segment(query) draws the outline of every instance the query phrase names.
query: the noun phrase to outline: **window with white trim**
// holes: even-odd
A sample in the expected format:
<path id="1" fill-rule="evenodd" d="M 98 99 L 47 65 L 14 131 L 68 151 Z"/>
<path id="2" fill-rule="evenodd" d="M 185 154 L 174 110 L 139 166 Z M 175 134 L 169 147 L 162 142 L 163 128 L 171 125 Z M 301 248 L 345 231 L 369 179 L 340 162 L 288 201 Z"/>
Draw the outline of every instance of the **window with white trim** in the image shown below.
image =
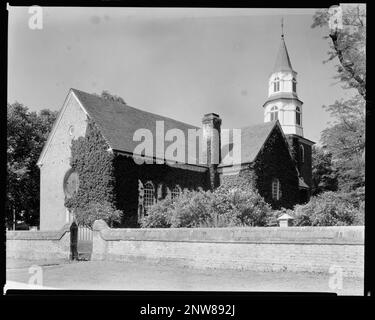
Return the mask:
<path id="1" fill-rule="evenodd" d="M 296 110 L 296 123 L 297 125 L 301 125 L 301 111 L 299 107 L 297 105 Z"/>
<path id="2" fill-rule="evenodd" d="M 270 117 L 271 121 L 275 121 L 278 120 L 278 108 L 275 106 L 273 106 L 270 111 Z"/>
<path id="3" fill-rule="evenodd" d="M 274 92 L 276 92 L 280 91 L 280 79 L 277 77 L 276 77 L 273 83 L 274 87 Z"/>
<path id="4" fill-rule="evenodd" d="M 281 190 L 281 185 L 279 180 L 277 179 L 273 179 L 272 184 L 272 198 L 275 200 L 280 200 L 282 195 Z"/>
<path id="5" fill-rule="evenodd" d="M 150 181 L 148 181 L 144 186 L 144 207 L 146 213 L 155 202 L 155 188 L 152 182 Z"/>
<path id="6" fill-rule="evenodd" d="M 296 80 L 297 79 L 293 78 L 292 83 L 292 87 L 294 94 L 296 91 L 296 86 L 297 82 L 296 84 Z"/>

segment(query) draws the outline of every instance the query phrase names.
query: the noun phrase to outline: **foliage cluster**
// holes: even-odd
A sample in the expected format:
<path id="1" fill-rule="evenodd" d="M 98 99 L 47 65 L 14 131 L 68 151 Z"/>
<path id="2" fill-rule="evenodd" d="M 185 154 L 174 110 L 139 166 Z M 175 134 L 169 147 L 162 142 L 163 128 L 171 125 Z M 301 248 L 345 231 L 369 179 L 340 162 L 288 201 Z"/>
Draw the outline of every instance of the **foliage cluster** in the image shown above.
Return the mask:
<path id="1" fill-rule="evenodd" d="M 219 227 L 242 226 L 261 226 L 266 224 L 268 216 L 271 211 L 270 207 L 258 193 L 254 190 L 252 185 L 240 177 L 237 181 L 233 180 L 223 184 L 213 192 L 207 191 L 196 191 L 184 190 L 180 196 L 173 199 L 169 198 L 164 199 L 155 204 L 141 222 L 142 228 L 159 227 Z"/>
<path id="2" fill-rule="evenodd" d="M 57 116 L 57 112 L 46 109 L 44 109 L 39 112 L 32 112 L 25 106 L 16 102 L 17 103 L 7 105 L 7 169 L 6 192 L 6 223 L 10 226 L 12 222 L 14 212 L 16 220 L 20 220 L 29 225 L 39 225 L 39 191 L 40 182 L 39 169 L 36 164 L 48 135 Z"/>
<path id="3" fill-rule="evenodd" d="M 115 223 L 120 223 L 122 214 L 122 211 L 115 209 L 111 203 L 107 202 L 99 203 L 101 202 L 91 202 L 86 205 L 79 208 L 78 214 L 76 214 L 76 224 L 87 227 L 92 228 L 94 222 L 101 219 L 107 222 L 110 227 L 113 227 Z"/>
<path id="4" fill-rule="evenodd" d="M 90 217 L 89 212 L 91 211 L 93 216 L 103 216 L 108 223 L 118 222 L 118 212 L 115 208 L 113 160 L 115 156 L 110 151 L 106 142 L 94 122 L 89 119 L 85 136 L 72 141 L 71 152 L 71 159 L 70 163 L 73 170 L 78 173 L 79 179 L 79 186 L 78 190 L 71 198 L 67 198 L 65 202 L 65 206 L 74 212 L 75 219 L 81 224 L 90 226 L 93 221 Z M 95 205 L 100 205 L 95 211 Z M 112 212 L 113 217 L 108 213 Z"/>
<path id="5" fill-rule="evenodd" d="M 287 212 L 295 217 L 294 225 L 301 226 L 331 226 L 354 225 L 364 225 L 364 189 L 363 194 L 353 193 L 346 193 L 327 191 L 311 198 L 307 204 L 301 205 L 296 205 L 293 212 Z"/>

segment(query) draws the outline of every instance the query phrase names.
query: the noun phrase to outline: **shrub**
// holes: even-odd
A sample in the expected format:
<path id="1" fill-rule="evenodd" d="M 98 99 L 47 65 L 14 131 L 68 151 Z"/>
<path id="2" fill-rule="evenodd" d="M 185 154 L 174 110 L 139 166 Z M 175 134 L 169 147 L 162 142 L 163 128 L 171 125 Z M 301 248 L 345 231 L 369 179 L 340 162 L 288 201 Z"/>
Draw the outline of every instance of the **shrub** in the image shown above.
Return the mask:
<path id="1" fill-rule="evenodd" d="M 158 202 L 149 209 L 148 215 L 142 218 L 140 224 L 142 228 L 164 228 L 171 227 L 171 206 L 172 202 L 171 198 L 167 198 Z"/>
<path id="2" fill-rule="evenodd" d="M 75 213 L 75 217 L 77 224 L 91 228 L 95 220 L 103 219 L 108 225 L 112 227 L 114 223 L 118 223 L 121 221 L 122 211 L 116 209 L 108 202 L 98 203 L 100 202 L 91 202 L 85 206 L 76 208 Z"/>
<path id="3" fill-rule="evenodd" d="M 300 226 L 332 226 L 355 225 L 363 225 L 364 219 L 364 213 L 363 208 L 352 203 L 350 199 L 351 195 L 335 192 L 326 192 L 314 197 L 312 197 L 308 203 L 304 205 L 296 205 L 294 209 L 294 218 L 295 216 L 294 224 Z"/>
<path id="4" fill-rule="evenodd" d="M 141 222 L 141 227 L 218 227 L 241 226 L 265 226 L 271 213 L 271 208 L 258 193 L 252 188 L 251 184 L 244 179 L 238 178 L 235 182 L 231 181 L 222 185 L 213 192 L 207 191 L 183 191 L 181 195 L 173 200 L 169 199 L 164 199 L 153 206 L 146 217 Z"/>
<path id="5" fill-rule="evenodd" d="M 145 228 L 148 227 L 154 228 L 161 227 L 196 227 L 208 217 L 209 208 L 210 208 L 209 204 L 211 200 L 211 192 L 184 190 L 181 195 L 173 200 L 169 197 L 160 201 L 151 207 L 147 215 L 141 220 L 141 227 Z"/>
<path id="6" fill-rule="evenodd" d="M 238 177 L 235 181 L 232 180 L 225 182 L 218 188 L 214 192 L 214 198 L 212 206 L 212 211 L 223 217 L 229 221 L 229 225 L 236 226 L 262 226 L 266 225 L 268 218 L 272 211 L 270 205 L 265 202 L 265 201 L 254 188 L 253 185 L 244 178 Z"/>
<path id="7" fill-rule="evenodd" d="M 212 193 L 208 191 L 207 192 L 201 191 L 184 191 L 180 196 L 175 199 L 172 204 L 171 217 L 171 227 L 198 227 L 210 216 L 211 208 L 212 197 Z"/>
<path id="8" fill-rule="evenodd" d="M 213 213 L 206 218 L 200 223 L 199 227 L 206 228 L 212 228 L 229 227 L 233 226 L 233 222 L 229 217 L 228 215 L 220 215 L 214 212 L 211 212 Z"/>

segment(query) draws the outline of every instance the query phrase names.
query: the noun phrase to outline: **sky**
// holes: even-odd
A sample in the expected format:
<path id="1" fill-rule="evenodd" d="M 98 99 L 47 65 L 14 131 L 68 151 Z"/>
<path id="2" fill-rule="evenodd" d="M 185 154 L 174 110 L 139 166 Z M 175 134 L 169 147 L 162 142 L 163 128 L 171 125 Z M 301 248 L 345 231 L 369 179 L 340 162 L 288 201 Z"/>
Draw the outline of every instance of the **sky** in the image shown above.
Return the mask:
<path id="1" fill-rule="evenodd" d="M 8 103 L 18 101 L 34 112 L 43 109 L 60 110 L 70 87 L 91 93 L 100 93 L 105 90 L 122 97 L 128 105 L 199 126 L 204 114 L 214 112 L 221 116 L 223 128 L 238 128 L 263 122 L 263 104 L 267 97 L 268 79 L 273 67 L 280 42 L 282 16 L 284 20 L 285 39 L 293 68 L 297 73 L 297 92 L 303 103 L 303 115 L 304 137 L 318 142 L 322 131 L 332 119 L 322 106 L 332 104 L 335 100 L 351 96 L 354 92 L 342 89 L 333 78 L 335 74 L 334 62 L 323 64 L 329 49 L 329 40 L 322 38 L 329 33 L 325 28 L 311 28 L 313 14 L 317 9 L 230 9 L 122 8 L 42 7 L 43 29 L 30 29 L 29 24 L 30 15 L 28 7 L 9 7 L 8 62 Z"/>

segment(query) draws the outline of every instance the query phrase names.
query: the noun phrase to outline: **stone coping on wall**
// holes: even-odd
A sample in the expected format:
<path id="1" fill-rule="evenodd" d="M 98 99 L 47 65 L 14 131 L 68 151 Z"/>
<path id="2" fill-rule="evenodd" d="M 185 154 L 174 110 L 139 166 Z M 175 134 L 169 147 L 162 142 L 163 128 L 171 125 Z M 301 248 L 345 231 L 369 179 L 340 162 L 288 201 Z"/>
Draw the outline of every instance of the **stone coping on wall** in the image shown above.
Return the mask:
<path id="1" fill-rule="evenodd" d="M 40 231 L 30 231 L 26 230 L 20 231 L 6 231 L 6 239 L 9 240 L 59 240 L 63 237 L 65 233 L 70 231 L 70 224 L 65 224 L 60 230 Z"/>
<path id="2" fill-rule="evenodd" d="M 184 242 L 243 243 L 279 243 L 302 244 L 311 244 L 322 245 L 327 244 L 364 245 L 364 226 L 345 226 L 323 227 L 247 227 L 225 228 L 166 228 L 132 229 L 128 228 L 124 229 L 112 229 L 103 221 L 95 221 L 93 230 L 99 232 L 103 240 L 110 241 L 157 241 L 161 242 L 165 241 Z"/>

